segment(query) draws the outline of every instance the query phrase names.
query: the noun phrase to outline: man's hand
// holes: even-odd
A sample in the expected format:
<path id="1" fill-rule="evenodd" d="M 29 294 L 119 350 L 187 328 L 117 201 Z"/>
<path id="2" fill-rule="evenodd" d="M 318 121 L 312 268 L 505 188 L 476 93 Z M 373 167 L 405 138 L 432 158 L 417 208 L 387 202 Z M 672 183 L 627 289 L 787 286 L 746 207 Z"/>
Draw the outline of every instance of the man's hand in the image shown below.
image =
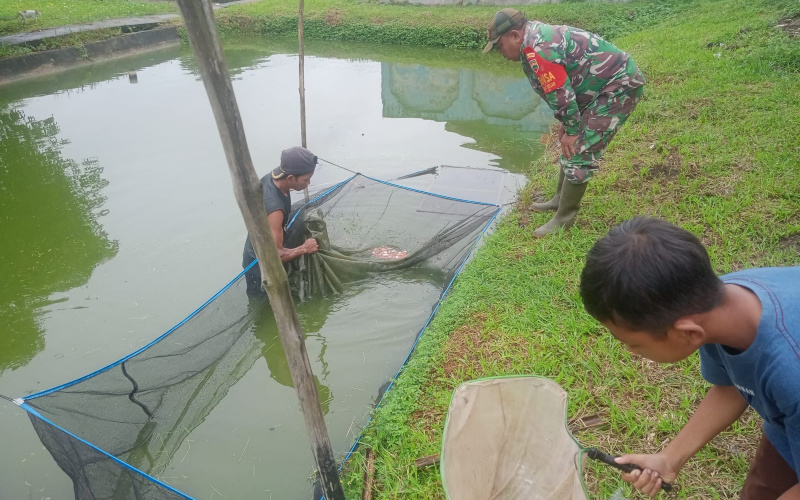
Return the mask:
<path id="1" fill-rule="evenodd" d="M 317 253 L 319 247 L 317 241 L 313 238 L 308 238 L 301 246 L 305 254 Z"/>
<path id="2" fill-rule="evenodd" d="M 567 159 L 571 159 L 576 153 L 574 145 L 578 138 L 577 134 L 573 136 L 566 134 L 565 129 L 562 135 L 563 126 L 559 130 L 559 138 L 561 146 L 562 153 Z"/>
<path id="3" fill-rule="evenodd" d="M 622 479 L 627 482 L 632 483 L 635 488 L 645 494 L 651 497 L 655 497 L 660 490 L 663 482 L 672 483 L 677 477 L 679 469 L 666 454 L 662 453 L 650 455 L 625 455 L 621 456 L 616 459 L 617 463 L 624 464 L 636 464 L 644 470 L 635 470 L 630 473 L 622 473 Z"/>

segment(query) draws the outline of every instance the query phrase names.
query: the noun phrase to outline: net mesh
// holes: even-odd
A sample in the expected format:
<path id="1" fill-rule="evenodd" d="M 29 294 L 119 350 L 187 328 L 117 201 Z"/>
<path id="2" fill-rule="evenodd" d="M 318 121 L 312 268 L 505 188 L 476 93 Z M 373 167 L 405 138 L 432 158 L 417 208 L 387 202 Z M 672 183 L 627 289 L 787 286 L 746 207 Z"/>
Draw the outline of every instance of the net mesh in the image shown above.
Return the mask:
<path id="1" fill-rule="evenodd" d="M 25 407 L 41 440 L 60 467 L 73 481 L 76 499 L 162 499 L 185 498 L 198 492 L 181 493 L 158 480 L 187 436 L 198 426 L 261 355 L 261 341 L 254 333 L 254 323 L 275 320 L 263 310 L 269 307 L 267 301 L 248 297 L 243 273 L 181 323 L 148 345 L 125 358 L 73 382 L 25 398 Z M 439 284 L 441 292 L 434 303 L 419 301 L 407 306 L 433 311 L 477 241 L 499 210 L 497 206 L 437 196 L 357 175 L 300 208 L 293 217 L 284 242 L 289 248 L 312 236 L 320 240 L 320 253 L 292 263 L 289 274 L 297 300 L 311 300 L 313 296 L 339 293 L 376 273 L 409 280 L 430 279 Z M 387 330 L 385 336 L 409 334 Z M 401 368 L 402 357 L 393 370 Z M 422 323 L 414 335 L 421 333 Z"/>
<path id="2" fill-rule="evenodd" d="M 553 381 L 544 378 L 519 376 L 477 380 L 461 384 L 454 392 L 449 408 L 443 436 L 441 460 L 441 475 L 448 500 L 517 500 L 530 499 L 553 500 L 587 500 L 588 496 L 583 486 L 581 448 L 568 431 L 566 421 L 567 396 L 565 391 Z"/>

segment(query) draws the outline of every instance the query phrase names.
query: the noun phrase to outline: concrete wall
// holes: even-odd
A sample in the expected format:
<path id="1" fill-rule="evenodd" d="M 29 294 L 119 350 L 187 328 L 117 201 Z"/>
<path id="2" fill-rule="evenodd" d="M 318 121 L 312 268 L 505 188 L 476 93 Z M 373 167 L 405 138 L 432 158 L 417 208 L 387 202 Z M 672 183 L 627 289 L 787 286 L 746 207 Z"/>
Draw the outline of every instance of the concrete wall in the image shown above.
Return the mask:
<path id="1" fill-rule="evenodd" d="M 98 62 L 180 43 L 176 27 L 168 27 L 150 30 L 85 44 L 81 49 L 71 47 L 34 53 L 23 56 L 4 59 L 0 60 L 0 84 L 6 83 L 30 77 L 64 70 L 75 67 L 92 64 Z"/>

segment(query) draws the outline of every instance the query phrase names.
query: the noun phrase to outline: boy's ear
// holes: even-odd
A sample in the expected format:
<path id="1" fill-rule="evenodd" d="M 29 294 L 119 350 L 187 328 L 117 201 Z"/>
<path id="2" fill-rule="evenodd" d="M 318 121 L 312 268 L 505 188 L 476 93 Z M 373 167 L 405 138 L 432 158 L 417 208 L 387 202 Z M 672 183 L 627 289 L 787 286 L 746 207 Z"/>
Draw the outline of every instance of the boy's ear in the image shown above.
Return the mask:
<path id="1" fill-rule="evenodd" d="M 706 333 L 703 327 L 698 323 L 694 317 L 690 316 L 678 318 L 673 325 L 672 330 L 677 334 L 684 338 L 684 340 L 693 345 L 700 346 L 705 343 Z"/>

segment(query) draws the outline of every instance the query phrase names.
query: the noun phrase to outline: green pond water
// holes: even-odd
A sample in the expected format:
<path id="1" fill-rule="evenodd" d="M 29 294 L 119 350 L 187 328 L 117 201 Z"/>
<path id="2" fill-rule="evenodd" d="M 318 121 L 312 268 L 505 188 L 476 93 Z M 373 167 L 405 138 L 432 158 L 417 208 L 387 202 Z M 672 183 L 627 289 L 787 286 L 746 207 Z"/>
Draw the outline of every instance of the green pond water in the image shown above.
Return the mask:
<path id="1" fill-rule="evenodd" d="M 0 88 L 0 394 L 18 398 L 81 377 L 147 344 L 191 313 L 239 273 L 245 232 L 208 101 L 188 48 L 174 47 Z M 543 152 L 539 140 L 553 119 L 516 68 L 478 54 L 354 45 L 310 43 L 306 52 L 308 148 L 324 159 L 377 178 L 390 179 L 436 165 L 495 167 L 518 173 Z M 161 464 L 149 464 L 163 481 L 196 498 L 311 498 L 311 456 L 288 369 L 269 314 L 252 325 L 252 333 L 220 397 L 194 421 Z M 358 283 L 338 297 L 304 303 L 298 307 L 334 447 L 341 458 L 364 426 L 380 388 L 396 373 L 446 283 L 438 279 L 400 279 L 387 275 Z M 226 53 L 254 164 L 261 175 L 276 166 L 281 150 L 300 143 L 297 59 L 294 41 L 227 40 Z M 72 498 L 72 484 L 40 443 L 23 409 L 0 399 L 3 445 L 0 449 L 0 499 Z M 346 179 L 351 174 L 323 162 L 313 179 L 312 191 Z M 447 181 L 455 192 L 477 179 L 466 170 Z M 431 307 L 411 307 L 422 300 Z"/>

